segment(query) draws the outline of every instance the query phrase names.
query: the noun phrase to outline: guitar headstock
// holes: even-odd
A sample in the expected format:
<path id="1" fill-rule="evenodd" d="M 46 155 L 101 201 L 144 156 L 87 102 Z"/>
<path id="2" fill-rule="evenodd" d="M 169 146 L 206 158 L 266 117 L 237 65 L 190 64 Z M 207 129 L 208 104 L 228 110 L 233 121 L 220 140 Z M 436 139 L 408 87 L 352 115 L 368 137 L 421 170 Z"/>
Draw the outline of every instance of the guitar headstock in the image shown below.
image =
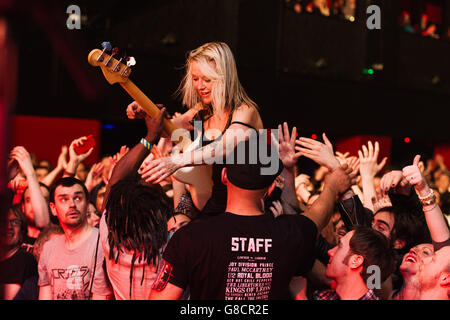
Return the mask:
<path id="1" fill-rule="evenodd" d="M 127 81 L 129 76 L 131 72 L 131 66 L 135 64 L 135 61 L 133 57 L 129 57 L 125 59 L 121 57 L 118 61 L 114 56 L 118 53 L 118 49 L 116 48 L 111 49 L 111 45 L 107 42 L 102 43 L 103 51 L 99 49 L 95 49 L 90 52 L 88 56 L 88 62 L 93 66 L 99 66 L 102 70 L 104 76 L 110 84 L 119 83 L 123 83 Z M 121 61 L 126 60 L 126 65 Z M 112 51 L 109 55 L 106 51 Z"/>

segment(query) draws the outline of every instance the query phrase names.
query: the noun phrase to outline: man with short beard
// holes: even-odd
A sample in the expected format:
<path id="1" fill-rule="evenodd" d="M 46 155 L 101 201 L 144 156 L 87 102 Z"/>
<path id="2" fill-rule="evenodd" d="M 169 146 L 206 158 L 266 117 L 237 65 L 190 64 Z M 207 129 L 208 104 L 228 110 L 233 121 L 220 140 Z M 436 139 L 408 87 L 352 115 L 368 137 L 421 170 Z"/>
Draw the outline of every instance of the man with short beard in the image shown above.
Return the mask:
<path id="1" fill-rule="evenodd" d="M 419 275 L 419 286 L 420 284 L 419 297 L 420 300 L 450 300 L 450 246 L 446 246 L 436 251 L 435 251 L 433 255 L 424 259 L 423 264 L 419 270 L 418 277 Z"/>
<path id="2" fill-rule="evenodd" d="M 450 246 L 445 246 L 435 252 L 432 244 L 420 244 L 411 249 L 409 253 L 404 256 L 400 269 L 404 279 L 404 286 L 393 299 L 396 300 L 449 300 L 450 286 Z"/>
<path id="3" fill-rule="evenodd" d="M 428 185 L 418 166 L 420 159 L 420 155 L 416 155 L 413 162 L 413 165 L 405 167 L 402 171 L 404 179 L 411 185 L 413 185 L 419 197 L 433 243 L 431 244 L 421 244 L 414 247 L 403 258 L 400 270 L 404 278 L 404 284 L 398 293 L 394 293 L 394 299 L 399 300 L 406 300 L 449 299 L 450 277 L 450 230 L 447 225 L 443 214 L 436 200 L 434 193 Z"/>
<path id="4" fill-rule="evenodd" d="M 102 267 L 104 254 L 99 243 L 98 229 L 91 226 L 87 223 L 88 193 L 86 188 L 80 180 L 70 177 L 66 177 L 57 181 L 52 189 L 50 199 L 50 206 L 52 214 L 57 217 L 65 234 L 56 236 L 44 244 L 38 267 L 40 292 L 39 291 L 39 300 L 77 300 L 106 299 L 113 294 Z"/>
<path id="5" fill-rule="evenodd" d="M 380 232 L 369 227 L 357 226 L 340 239 L 338 245 L 328 252 L 330 259 L 325 272 L 325 276 L 335 281 L 333 290 L 316 291 L 313 295 L 313 300 L 380 300 L 369 286 L 369 279 L 371 275 L 368 268 L 376 265 L 379 269 L 380 283 L 384 282 L 393 271 L 395 267 L 394 260 L 394 254 L 388 239 Z"/>

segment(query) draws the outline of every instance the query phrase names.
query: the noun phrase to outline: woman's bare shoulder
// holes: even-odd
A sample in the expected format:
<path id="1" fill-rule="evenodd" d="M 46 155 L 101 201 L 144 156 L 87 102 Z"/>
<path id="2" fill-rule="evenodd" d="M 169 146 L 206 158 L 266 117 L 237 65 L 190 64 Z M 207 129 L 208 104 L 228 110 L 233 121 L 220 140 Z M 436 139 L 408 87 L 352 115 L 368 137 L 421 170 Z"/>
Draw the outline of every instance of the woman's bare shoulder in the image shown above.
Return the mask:
<path id="1" fill-rule="evenodd" d="M 243 103 L 238 107 L 237 107 L 233 113 L 232 121 L 237 121 L 246 123 L 253 126 L 257 128 L 262 126 L 262 122 L 258 109 L 254 106 Z"/>

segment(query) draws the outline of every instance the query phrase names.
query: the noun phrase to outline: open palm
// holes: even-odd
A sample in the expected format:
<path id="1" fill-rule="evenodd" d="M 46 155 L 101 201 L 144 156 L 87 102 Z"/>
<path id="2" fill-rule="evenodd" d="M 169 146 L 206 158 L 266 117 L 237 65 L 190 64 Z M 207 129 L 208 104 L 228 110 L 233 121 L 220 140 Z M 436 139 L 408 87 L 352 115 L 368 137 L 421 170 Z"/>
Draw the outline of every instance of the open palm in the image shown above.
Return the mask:
<path id="1" fill-rule="evenodd" d="M 279 135 L 279 155 L 284 167 L 288 169 L 292 168 L 296 165 L 297 161 L 301 154 L 300 152 L 296 153 L 295 150 L 296 128 L 294 127 L 291 134 L 289 134 L 289 130 L 288 126 L 285 121 L 283 125 L 278 125 Z"/>

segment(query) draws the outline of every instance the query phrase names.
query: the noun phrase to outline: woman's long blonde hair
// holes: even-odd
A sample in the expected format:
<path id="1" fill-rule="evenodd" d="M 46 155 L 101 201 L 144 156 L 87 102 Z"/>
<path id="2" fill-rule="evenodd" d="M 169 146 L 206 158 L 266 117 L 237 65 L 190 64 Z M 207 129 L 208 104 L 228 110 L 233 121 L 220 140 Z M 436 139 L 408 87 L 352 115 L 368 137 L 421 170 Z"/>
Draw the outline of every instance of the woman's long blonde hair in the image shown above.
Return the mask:
<path id="1" fill-rule="evenodd" d="M 193 86 L 191 69 L 193 61 L 197 61 L 203 74 L 213 82 L 211 93 L 212 97 L 212 106 L 214 114 L 222 115 L 224 111 L 232 111 L 243 104 L 257 108 L 256 103 L 250 99 L 239 81 L 235 61 L 232 53 L 228 45 L 222 42 L 211 42 L 203 45 L 196 49 L 190 51 L 185 65 L 186 73 L 177 91 L 182 97 L 182 103 L 189 108 L 193 108 L 202 101 Z"/>

